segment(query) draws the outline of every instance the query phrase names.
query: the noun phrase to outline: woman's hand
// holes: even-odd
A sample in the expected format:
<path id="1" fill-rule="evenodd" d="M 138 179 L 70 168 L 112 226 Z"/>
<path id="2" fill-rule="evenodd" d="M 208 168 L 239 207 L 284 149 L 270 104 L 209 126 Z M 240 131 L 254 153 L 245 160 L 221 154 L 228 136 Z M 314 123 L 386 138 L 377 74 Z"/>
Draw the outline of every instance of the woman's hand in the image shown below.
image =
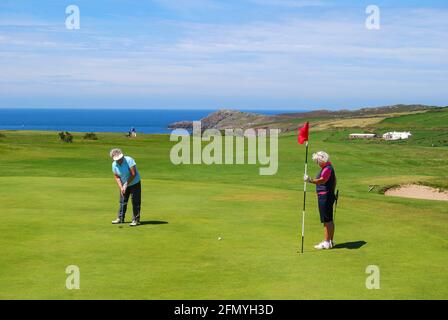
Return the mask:
<path id="1" fill-rule="evenodd" d="M 126 183 L 128 182 L 124 183 L 121 189 L 121 194 L 124 195 L 128 186 L 128 183 Z"/>

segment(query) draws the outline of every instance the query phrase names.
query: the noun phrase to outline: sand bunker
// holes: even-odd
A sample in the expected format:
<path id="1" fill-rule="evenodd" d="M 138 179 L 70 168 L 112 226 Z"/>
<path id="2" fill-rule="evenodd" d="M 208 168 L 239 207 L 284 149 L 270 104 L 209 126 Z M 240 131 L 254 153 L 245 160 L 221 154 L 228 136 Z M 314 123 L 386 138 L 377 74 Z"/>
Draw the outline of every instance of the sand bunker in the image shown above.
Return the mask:
<path id="1" fill-rule="evenodd" d="M 390 196 L 410 198 L 418 199 L 435 200 L 448 201 L 448 191 L 441 192 L 437 189 L 426 186 L 420 185 L 404 185 L 399 187 L 390 189 L 385 192 L 385 196 Z"/>

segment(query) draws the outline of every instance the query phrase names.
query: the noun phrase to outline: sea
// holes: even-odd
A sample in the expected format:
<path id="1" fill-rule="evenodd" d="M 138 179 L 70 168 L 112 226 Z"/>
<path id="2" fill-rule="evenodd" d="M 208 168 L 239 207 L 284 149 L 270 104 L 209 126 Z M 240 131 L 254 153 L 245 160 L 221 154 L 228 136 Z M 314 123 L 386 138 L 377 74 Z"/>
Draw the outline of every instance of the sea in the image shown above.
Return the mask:
<path id="1" fill-rule="evenodd" d="M 0 109 L 0 130 L 28 130 L 51 131 L 88 132 L 121 132 L 126 133 L 135 128 L 137 132 L 155 134 L 171 133 L 171 130 L 167 128 L 170 123 L 187 120 L 200 120 L 216 110 L 199 110 L 147 109 L 33 109 Z M 296 112 L 303 112 L 303 110 L 285 111 L 287 110 L 239 110 L 269 115 Z"/>

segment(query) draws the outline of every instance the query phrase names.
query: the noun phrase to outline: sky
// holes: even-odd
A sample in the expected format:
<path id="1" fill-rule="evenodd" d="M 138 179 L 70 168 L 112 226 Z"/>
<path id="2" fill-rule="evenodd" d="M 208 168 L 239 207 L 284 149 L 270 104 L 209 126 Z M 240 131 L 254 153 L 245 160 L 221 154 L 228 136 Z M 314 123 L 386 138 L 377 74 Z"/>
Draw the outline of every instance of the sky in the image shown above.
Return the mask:
<path id="1" fill-rule="evenodd" d="M 363 1 L 331 0 L 41 0 L 1 0 L 0 5 L 0 108 L 128 108 L 215 109 L 220 108 L 301 110 L 324 109 L 354 109 L 363 107 L 415 103 L 448 106 L 448 1 L 378 0 Z M 80 9 L 80 29 L 66 28 L 66 7 L 74 4 Z M 365 11 L 369 5 L 376 5 L 380 11 L 379 30 L 366 28 L 366 20 L 371 15 Z"/>

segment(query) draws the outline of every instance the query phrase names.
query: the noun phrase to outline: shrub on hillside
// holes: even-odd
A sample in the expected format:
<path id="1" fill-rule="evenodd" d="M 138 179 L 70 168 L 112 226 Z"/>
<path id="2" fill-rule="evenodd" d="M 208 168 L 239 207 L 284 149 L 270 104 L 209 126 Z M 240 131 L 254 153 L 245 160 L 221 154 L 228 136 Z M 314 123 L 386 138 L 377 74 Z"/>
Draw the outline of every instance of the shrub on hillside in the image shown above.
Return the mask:
<path id="1" fill-rule="evenodd" d="M 73 135 L 68 132 L 61 132 L 57 135 L 59 135 L 60 140 L 68 143 L 72 143 L 73 141 Z"/>
<path id="2" fill-rule="evenodd" d="M 85 140 L 98 140 L 98 138 L 95 133 L 86 133 L 83 138 Z"/>

